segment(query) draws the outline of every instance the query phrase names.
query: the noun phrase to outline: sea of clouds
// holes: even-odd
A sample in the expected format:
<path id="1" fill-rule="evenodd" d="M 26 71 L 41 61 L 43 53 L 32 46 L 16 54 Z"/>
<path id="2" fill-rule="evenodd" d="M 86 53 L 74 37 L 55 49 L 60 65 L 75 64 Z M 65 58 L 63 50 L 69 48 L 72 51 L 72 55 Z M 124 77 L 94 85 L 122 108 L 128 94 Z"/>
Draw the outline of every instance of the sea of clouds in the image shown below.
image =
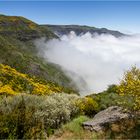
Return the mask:
<path id="1" fill-rule="evenodd" d="M 49 61 L 56 64 L 60 65 L 66 74 L 74 80 L 76 84 L 79 88 L 81 92 L 81 94 L 85 94 L 94 93 L 100 92 L 106 89 L 108 85 L 113 84 L 117 84 L 122 77 L 124 71 L 128 69 L 133 65 L 140 67 L 140 35 L 126 36 L 120 37 L 118 38 L 108 34 L 102 34 L 100 35 L 87 33 L 82 35 L 77 36 L 73 31 L 68 35 L 64 35 L 59 38 L 61 39 L 53 39 L 47 42 L 43 39 L 36 41 L 37 48 L 39 49 L 39 54 Z M 85 84 L 81 84 L 79 78 L 76 77 L 81 77 L 85 82 Z"/>

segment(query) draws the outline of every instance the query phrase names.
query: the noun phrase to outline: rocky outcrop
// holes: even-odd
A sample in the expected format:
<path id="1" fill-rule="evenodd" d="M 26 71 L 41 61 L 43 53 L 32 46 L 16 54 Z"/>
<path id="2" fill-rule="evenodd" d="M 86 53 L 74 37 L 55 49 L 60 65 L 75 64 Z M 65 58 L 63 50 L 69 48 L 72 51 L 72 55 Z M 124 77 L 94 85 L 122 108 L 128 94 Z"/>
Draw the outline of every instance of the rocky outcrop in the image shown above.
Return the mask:
<path id="1" fill-rule="evenodd" d="M 132 113 L 125 112 L 124 113 L 123 108 L 116 106 L 112 106 L 114 107 L 110 107 L 105 110 L 102 111 L 95 115 L 96 116 L 92 119 L 94 120 L 88 121 L 83 123 L 83 127 L 86 129 L 88 129 L 92 131 L 98 131 L 106 129 L 106 128 L 109 124 L 113 124 L 119 121 L 123 122 L 121 121 L 128 119 L 132 119 L 133 121 L 134 115 L 130 114 Z M 114 125 L 113 126 L 114 128 Z"/>
<path id="2" fill-rule="evenodd" d="M 85 122 L 82 124 L 84 129 L 85 129 L 96 132 L 102 132 L 106 135 L 109 135 L 109 138 L 138 138 L 139 136 L 137 134 L 139 131 L 140 126 L 138 122 L 137 117 L 134 113 L 126 111 L 121 107 L 116 106 L 112 106 L 102 111 L 95 115 L 93 119 L 89 121 Z"/>

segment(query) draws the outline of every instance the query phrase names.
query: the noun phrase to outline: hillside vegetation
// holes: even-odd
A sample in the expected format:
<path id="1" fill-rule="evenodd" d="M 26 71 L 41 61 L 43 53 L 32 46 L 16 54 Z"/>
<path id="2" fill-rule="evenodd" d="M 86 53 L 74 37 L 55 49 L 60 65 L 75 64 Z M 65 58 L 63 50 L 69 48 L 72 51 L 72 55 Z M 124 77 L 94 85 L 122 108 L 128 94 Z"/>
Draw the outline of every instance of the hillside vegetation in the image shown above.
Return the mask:
<path id="1" fill-rule="evenodd" d="M 52 33 L 47 27 L 41 27 L 37 24 L 23 17 L 14 16 L 10 16 L 0 15 L 0 30 L 1 34 L 6 35 L 10 35 L 14 37 L 15 37 L 21 41 L 27 41 L 32 39 L 39 38 L 43 36 L 48 38 L 48 39 L 56 37 L 58 37 Z"/>
<path id="2" fill-rule="evenodd" d="M 70 80 L 63 72 L 60 67 L 56 65 L 43 60 L 43 58 L 39 57 L 34 42 L 34 40 L 45 36 L 46 40 L 53 38 L 57 38 L 57 36 L 50 31 L 47 27 L 42 27 L 35 23 L 29 20 L 22 17 L 12 16 L 8 16 L 0 15 L 0 63 L 8 65 L 14 68 L 20 72 L 27 74 L 31 76 L 35 76 L 40 79 L 42 80 L 42 79 L 46 81 L 52 82 L 64 87 L 69 87 L 73 89 L 77 89 L 72 84 L 71 78 Z"/>
<path id="3" fill-rule="evenodd" d="M 77 100 L 78 96 L 74 95 L 62 94 L 52 94 L 49 96 L 41 96 L 25 94 L 19 94 L 21 95 L 16 95 L 12 97 L 10 96 L 6 98 L 3 98 L 2 102 L 0 99 L 0 139 L 45 139 L 51 134 L 55 131 L 54 130 L 61 126 L 64 122 L 65 123 L 74 117 L 78 114 L 78 108 L 75 104 L 76 99 Z"/>
<path id="4" fill-rule="evenodd" d="M 74 92 L 73 90 L 62 87 L 59 86 L 53 83 L 49 82 L 42 81 L 38 79 L 34 76 L 35 77 L 31 77 L 26 74 L 21 73 L 17 71 L 9 66 L 1 64 L 0 65 L 0 93 L 1 95 L 5 94 L 10 95 L 15 95 L 21 93 L 35 94 L 39 95 L 43 95 L 47 94 L 56 93 L 65 92 L 70 93 Z"/>
<path id="5" fill-rule="evenodd" d="M 73 82 L 64 74 L 60 67 L 56 65 L 43 60 L 43 58 L 39 57 L 36 48 L 34 44 L 34 40 L 43 37 L 47 40 L 53 38 L 58 38 L 55 34 L 49 30 L 48 26 L 41 26 L 29 20 L 22 17 L 0 15 L 0 139 L 57 139 L 61 140 L 70 139 L 108 139 L 117 138 L 122 139 L 131 137 L 139 140 L 140 122 L 139 112 L 140 110 L 140 69 L 134 66 L 131 70 L 126 71 L 123 78 L 118 85 L 110 85 L 107 90 L 97 94 L 92 94 L 85 97 L 79 97 L 77 89 Z M 135 118 L 135 124 L 131 123 L 130 118 L 126 121 L 130 122 L 126 130 L 125 119 L 124 122 L 125 126 L 113 125 L 116 132 L 115 135 L 110 131 L 104 131 L 104 133 L 93 132 L 84 129 L 83 122 L 93 119 L 94 115 L 111 106 L 116 106 L 115 108 L 121 107 L 123 112 L 129 114 Z M 70 28 L 75 28 L 78 32 L 90 30 L 91 28 L 86 26 L 82 27 L 76 26 L 71 26 Z M 100 125 L 100 120 L 96 115 L 96 120 Z M 117 117 L 118 121 L 122 122 L 121 118 Z M 120 133 L 121 129 L 122 126 L 125 130 Z M 105 127 L 109 127 L 106 122 L 105 120 Z M 96 28 L 92 28 L 93 31 L 97 30 Z M 111 116 L 108 111 L 107 116 Z M 126 133 L 127 130 L 133 130 Z M 123 136 L 119 134 L 123 132 Z M 104 115 L 101 116 L 104 120 Z M 109 30 L 103 29 L 102 30 L 108 31 Z M 65 29 L 70 27 L 64 27 Z M 110 123 L 112 123 L 112 117 Z M 131 135 L 133 131 L 133 135 Z"/>

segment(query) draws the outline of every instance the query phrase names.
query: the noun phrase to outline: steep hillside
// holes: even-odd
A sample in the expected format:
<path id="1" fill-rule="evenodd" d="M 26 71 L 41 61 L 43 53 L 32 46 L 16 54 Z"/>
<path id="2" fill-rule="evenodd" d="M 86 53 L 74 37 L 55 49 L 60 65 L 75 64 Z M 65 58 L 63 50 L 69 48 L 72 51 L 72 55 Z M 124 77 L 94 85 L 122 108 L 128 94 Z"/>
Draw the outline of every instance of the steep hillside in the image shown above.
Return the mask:
<path id="1" fill-rule="evenodd" d="M 31 77 L 26 74 L 21 73 L 19 72 L 7 65 L 0 64 L 0 95 L 6 94 L 11 95 L 20 94 L 18 93 L 25 93 L 41 95 L 45 95 L 53 93 L 57 93 L 64 92 L 70 93 L 75 92 L 69 89 L 64 88 L 53 83 L 49 82 L 42 81 L 35 77 Z"/>
<path id="2" fill-rule="evenodd" d="M 51 31 L 52 31 L 58 35 L 59 36 L 66 34 L 69 34 L 70 31 L 74 31 L 77 35 L 83 34 L 87 32 L 89 32 L 93 34 L 93 33 L 102 34 L 110 34 L 116 37 L 119 37 L 124 35 L 124 34 L 118 31 L 109 30 L 105 28 L 99 28 L 87 26 L 73 25 L 43 25 L 43 27 L 49 27 Z"/>
<path id="3" fill-rule="evenodd" d="M 38 57 L 36 48 L 34 44 L 34 40 L 38 38 L 45 37 L 47 38 L 45 39 L 57 38 L 57 36 L 50 31 L 47 27 L 41 27 L 37 24 L 29 20 L 22 17 L 0 15 L 0 63 L 8 65 L 23 73 L 28 74 L 31 76 L 35 76 L 46 81 L 52 82 L 65 87 L 71 87 L 71 79 L 70 79 L 64 74 L 59 66 L 50 63 L 43 60 L 43 58 Z"/>
<path id="4" fill-rule="evenodd" d="M 0 15 L 0 34 L 5 35 L 10 35 L 14 37 L 15 37 L 21 41 L 26 41 L 42 37 L 43 36 L 47 37 L 48 39 L 56 37 L 58 37 L 52 33 L 47 27 L 41 27 L 39 26 L 35 23 L 23 17 L 12 16 L 8 16 Z"/>

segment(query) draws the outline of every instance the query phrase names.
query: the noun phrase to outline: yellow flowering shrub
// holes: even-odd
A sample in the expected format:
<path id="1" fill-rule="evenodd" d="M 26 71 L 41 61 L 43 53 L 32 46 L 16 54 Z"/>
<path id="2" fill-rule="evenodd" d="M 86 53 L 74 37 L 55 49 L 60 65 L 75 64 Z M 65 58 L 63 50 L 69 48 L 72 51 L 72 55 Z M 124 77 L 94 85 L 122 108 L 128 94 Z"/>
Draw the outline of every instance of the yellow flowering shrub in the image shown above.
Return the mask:
<path id="1" fill-rule="evenodd" d="M 122 94 L 122 96 L 127 94 L 130 95 L 134 96 L 135 98 L 135 109 L 139 109 L 140 107 L 140 69 L 139 69 L 134 66 L 134 67 L 131 68 L 131 70 L 129 70 L 124 73 L 124 77 L 123 78 L 120 82 L 120 83 L 117 87 L 117 91 L 121 96 Z"/>
<path id="2" fill-rule="evenodd" d="M 89 115 L 90 116 L 96 113 L 98 110 L 99 105 L 98 104 L 92 97 L 85 97 L 81 99 L 80 98 L 77 102 L 78 107 L 79 106 L 81 112 L 85 114 L 85 115 Z"/>
<path id="3" fill-rule="evenodd" d="M 34 94 L 38 94 L 51 93 L 52 92 L 51 89 L 50 90 L 48 85 L 44 85 L 39 83 L 33 83 L 34 88 L 33 89 L 32 93 Z"/>
<path id="4" fill-rule="evenodd" d="M 19 72 L 7 65 L 0 64 L 0 93 L 6 93 L 11 95 L 21 92 L 25 92 L 33 94 L 39 94 L 43 95 L 44 94 L 48 94 L 56 92 L 62 92 L 63 88 L 52 83 L 49 83 L 43 82 L 39 80 L 34 77 L 30 77 L 26 74 L 21 73 Z"/>
<path id="5" fill-rule="evenodd" d="M 3 85 L 5 86 L 0 86 L 0 94 L 4 94 L 15 95 L 17 93 L 9 86 L 11 85 Z"/>

